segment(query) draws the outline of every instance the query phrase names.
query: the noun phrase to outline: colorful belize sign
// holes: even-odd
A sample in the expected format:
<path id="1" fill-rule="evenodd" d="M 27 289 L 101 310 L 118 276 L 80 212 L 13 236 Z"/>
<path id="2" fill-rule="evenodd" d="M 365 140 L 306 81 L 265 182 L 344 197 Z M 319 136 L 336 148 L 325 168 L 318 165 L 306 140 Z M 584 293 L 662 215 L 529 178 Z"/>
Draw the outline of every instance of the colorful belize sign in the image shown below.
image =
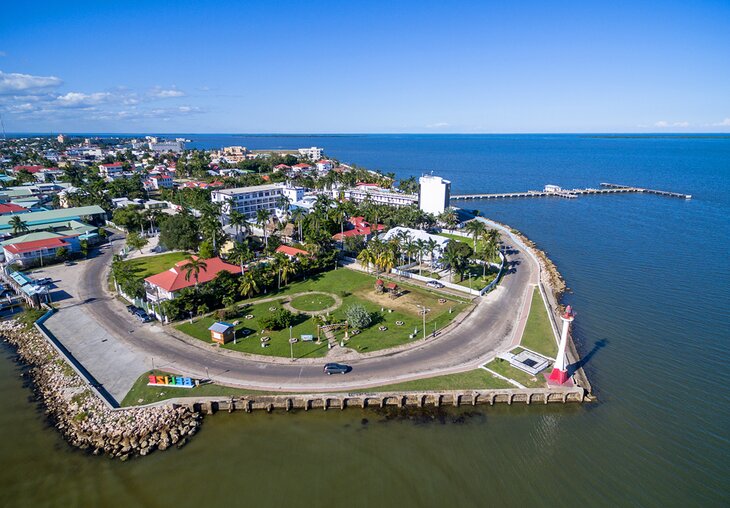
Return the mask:
<path id="1" fill-rule="evenodd" d="M 149 375 L 148 378 L 149 379 L 148 386 L 164 386 L 169 387 L 192 388 L 195 386 L 194 380 L 189 377 L 183 377 L 168 375 L 161 375 L 157 376 L 153 375 Z"/>

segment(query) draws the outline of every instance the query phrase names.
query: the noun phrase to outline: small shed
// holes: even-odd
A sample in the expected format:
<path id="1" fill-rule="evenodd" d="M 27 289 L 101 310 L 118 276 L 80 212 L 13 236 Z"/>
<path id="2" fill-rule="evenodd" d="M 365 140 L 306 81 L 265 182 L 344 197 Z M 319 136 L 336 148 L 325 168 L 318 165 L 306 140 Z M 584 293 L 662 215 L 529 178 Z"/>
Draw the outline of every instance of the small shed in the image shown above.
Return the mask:
<path id="1" fill-rule="evenodd" d="M 209 328 L 211 335 L 211 340 L 216 343 L 223 344 L 233 340 L 235 332 L 234 325 L 226 322 L 214 322 Z"/>

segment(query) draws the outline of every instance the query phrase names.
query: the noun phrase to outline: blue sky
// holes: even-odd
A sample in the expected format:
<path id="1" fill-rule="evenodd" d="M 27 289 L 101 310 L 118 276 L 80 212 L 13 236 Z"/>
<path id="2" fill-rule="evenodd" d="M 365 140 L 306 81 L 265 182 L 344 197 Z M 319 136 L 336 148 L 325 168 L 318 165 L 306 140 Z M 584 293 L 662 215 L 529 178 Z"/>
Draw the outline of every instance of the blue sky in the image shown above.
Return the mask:
<path id="1" fill-rule="evenodd" d="M 0 109 L 8 132 L 94 132 L 375 133 L 634 132 L 730 132 L 730 1 L 620 1 L 468 2 L 452 1 L 326 2 L 310 1 L 124 2 L 4 2 L 0 19 Z"/>

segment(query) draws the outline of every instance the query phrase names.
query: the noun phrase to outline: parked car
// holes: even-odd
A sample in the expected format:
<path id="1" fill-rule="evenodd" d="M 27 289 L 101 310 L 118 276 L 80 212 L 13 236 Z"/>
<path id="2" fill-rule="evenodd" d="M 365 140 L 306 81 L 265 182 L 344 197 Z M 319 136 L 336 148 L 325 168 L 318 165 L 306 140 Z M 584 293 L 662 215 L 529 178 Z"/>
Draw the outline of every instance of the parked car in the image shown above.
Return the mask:
<path id="1" fill-rule="evenodd" d="M 326 363 L 323 370 L 326 375 L 338 374 L 345 374 L 351 370 L 351 367 L 343 364 L 333 363 Z"/>
<path id="2" fill-rule="evenodd" d="M 127 305 L 126 307 L 127 311 L 133 314 L 138 310 L 139 310 L 136 306 L 132 305 Z"/>
<path id="3" fill-rule="evenodd" d="M 444 286 L 443 284 L 439 282 L 434 280 L 435 281 L 430 281 L 426 284 L 428 287 L 440 289 L 445 287 Z"/>
<path id="4" fill-rule="evenodd" d="M 134 313 L 134 315 L 140 322 L 145 323 L 150 322 L 151 320 L 150 316 L 143 310 L 141 309 L 137 309 Z"/>
<path id="5" fill-rule="evenodd" d="M 36 281 L 37 284 L 43 286 L 52 284 L 53 280 L 53 279 L 49 277 L 44 277 L 46 278 L 42 278 Z"/>

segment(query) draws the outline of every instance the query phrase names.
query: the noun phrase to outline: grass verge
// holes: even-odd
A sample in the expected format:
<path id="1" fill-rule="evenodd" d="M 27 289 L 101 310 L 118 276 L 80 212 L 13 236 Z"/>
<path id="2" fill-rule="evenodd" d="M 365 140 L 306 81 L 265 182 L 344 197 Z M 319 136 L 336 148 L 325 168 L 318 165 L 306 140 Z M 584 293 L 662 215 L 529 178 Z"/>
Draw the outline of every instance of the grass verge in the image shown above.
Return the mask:
<path id="1" fill-rule="evenodd" d="M 535 288 L 533 293 L 530 311 L 524 332 L 521 341 L 521 345 L 526 348 L 551 358 L 556 358 L 558 347 L 555 338 L 543 300 L 542 296 L 538 288 Z"/>

